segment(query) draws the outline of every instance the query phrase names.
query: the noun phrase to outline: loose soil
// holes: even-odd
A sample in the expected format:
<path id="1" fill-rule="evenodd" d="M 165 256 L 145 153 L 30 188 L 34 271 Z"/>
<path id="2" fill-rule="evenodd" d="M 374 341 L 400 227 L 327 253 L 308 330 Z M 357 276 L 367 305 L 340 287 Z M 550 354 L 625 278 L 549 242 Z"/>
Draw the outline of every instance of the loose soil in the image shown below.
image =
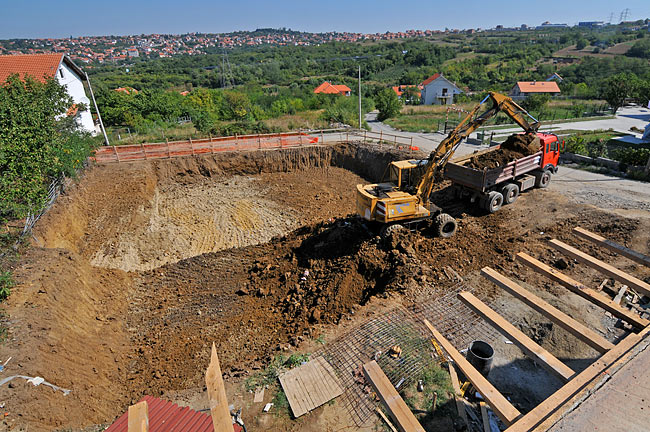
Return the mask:
<path id="1" fill-rule="evenodd" d="M 466 166 L 472 168 L 480 170 L 487 169 L 491 169 L 504 166 L 511 162 L 526 156 L 532 155 L 538 152 L 540 148 L 540 143 L 536 135 L 520 134 L 513 134 L 507 138 L 505 142 L 500 145 L 499 149 L 494 150 L 471 158 L 466 164 Z"/>
<path id="2" fill-rule="evenodd" d="M 31 430 L 73 429 L 111 422 L 144 395 L 175 395 L 189 390 L 200 394 L 211 343 L 216 343 L 230 395 L 241 394 L 241 381 L 278 353 L 314 345 L 315 338 L 344 331 L 351 316 L 367 315 L 391 303 L 407 304 L 447 292 L 456 284 L 445 271 L 449 267 L 471 282 L 489 265 L 565 303 L 579 305 L 574 298 L 514 262 L 513 255 L 522 250 L 550 263 L 561 257 L 546 245 L 551 237 L 579 245 L 589 253 L 646 277 L 650 275 L 597 248 L 578 242 L 570 230 L 579 225 L 626 244 L 649 227 L 650 221 L 636 221 L 573 203 L 549 190 L 534 190 L 521 196 L 517 204 L 490 215 L 477 214 L 454 202 L 452 192 L 443 183 L 434 196 L 459 219 L 458 235 L 451 239 L 435 239 L 425 225 L 420 231 L 398 230 L 385 239 L 376 235 L 377 229 L 354 217 L 356 183 L 379 180 L 387 162 L 406 155 L 375 151 L 354 145 L 346 145 L 94 167 L 38 224 L 34 242 L 14 272 L 18 285 L 6 304 L 7 342 L 0 349 L 0 358 L 13 357 L 3 374 L 38 376 L 72 391 L 69 396 L 19 381 L 0 388 L 0 400 L 6 403 L 2 429 Z M 309 430 L 345 424 L 341 410 L 326 407 L 297 422 L 259 417 L 261 407 L 244 410 L 244 420 L 262 430 Z M 555 329 L 549 329 L 522 311 L 516 324 L 547 346 L 575 359 L 592 355 L 589 347 L 574 347 Z M 565 271 L 587 284 L 599 283 L 598 275 L 569 261 Z M 490 284 L 476 284 L 481 297 L 499 301 L 499 292 Z M 608 324 L 591 317 L 595 328 Z"/>

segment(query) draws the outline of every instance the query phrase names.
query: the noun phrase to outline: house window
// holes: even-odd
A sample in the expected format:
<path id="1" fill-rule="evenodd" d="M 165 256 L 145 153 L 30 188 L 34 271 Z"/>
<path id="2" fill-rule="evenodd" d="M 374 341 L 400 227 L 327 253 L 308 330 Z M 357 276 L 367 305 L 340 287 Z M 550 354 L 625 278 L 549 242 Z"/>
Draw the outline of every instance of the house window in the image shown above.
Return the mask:
<path id="1" fill-rule="evenodd" d="M 447 95 L 448 90 L 447 88 L 443 88 L 442 91 L 442 95 L 444 95 L 442 96 Z"/>
<path id="2" fill-rule="evenodd" d="M 61 78 L 64 78 L 64 73 L 63 69 L 59 69 L 59 73 Z"/>

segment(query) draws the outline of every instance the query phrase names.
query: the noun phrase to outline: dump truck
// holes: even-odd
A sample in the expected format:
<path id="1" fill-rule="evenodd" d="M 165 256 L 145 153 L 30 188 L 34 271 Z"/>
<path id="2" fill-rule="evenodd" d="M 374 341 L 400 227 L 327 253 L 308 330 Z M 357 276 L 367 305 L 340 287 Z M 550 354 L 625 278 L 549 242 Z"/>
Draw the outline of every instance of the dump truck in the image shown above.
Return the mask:
<path id="1" fill-rule="evenodd" d="M 545 189 L 549 184 L 553 174 L 557 173 L 557 166 L 561 148 L 563 144 L 555 134 L 537 133 L 537 138 L 540 144 L 538 152 L 512 161 L 503 166 L 481 170 L 467 166 L 472 159 L 499 150 L 500 145 L 448 162 L 444 171 L 445 178 L 451 180 L 457 197 L 461 199 L 466 198 L 475 203 L 490 213 L 496 212 L 504 205 L 515 203 L 521 192 L 536 187 Z"/>
<path id="2" fill-rule="evenodd" d="M 504 112 L 520 126 L 527 135 L 535 135 L 540 123 L 510 98 L 498 93 L 490 92 L 449 134 L 429 156 L 427 160 L 407 160 L 391 162 L 387 170 L 388 176 L 379 183 L 366 185 L 357 184 L 357 212 L 360 217 L 381 226 L 380 231 L 385 233 L 394 226 L 408 225 L 432 219 L 435 234 L 441 237 L 450 237 L 455 233 L 457 226 L 456 220 L 429 199 L 435 182 L 441 178 L 445 167 L 462 141 L 491 118 L 500 112 Z M 477 114 L 487 100 L 492 101 L 492 106 L 481 114 Z M 527 118 L 533 119 L 532 124 Z"/>

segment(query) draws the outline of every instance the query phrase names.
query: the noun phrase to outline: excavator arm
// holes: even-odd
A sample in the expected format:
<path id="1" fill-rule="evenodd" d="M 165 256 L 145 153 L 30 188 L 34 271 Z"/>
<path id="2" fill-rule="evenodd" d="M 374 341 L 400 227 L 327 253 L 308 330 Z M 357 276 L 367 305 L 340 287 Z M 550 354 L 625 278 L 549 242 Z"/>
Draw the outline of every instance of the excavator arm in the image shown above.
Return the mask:
<path id="1" fill-rule="evenodd" d="M 417 195 L 421 204 L 426 206 L 437 175 L 452 157 L 460 143 L 488 120 L 502 111 L 511 118 L 527 133 L 536 133 L 540 123 L 509 97 L 495 92 L 490 92 L 486 98 L 469 113 L 462 121 L 438 146 L 429 156 L 426 170 L 419 182 L 417 189 Z M 492 102 L 492 107 L 472 120 L 482 106 L 489 98 Z M 534 120 L 534 123 L 529 123 L 526 116 Z"/>

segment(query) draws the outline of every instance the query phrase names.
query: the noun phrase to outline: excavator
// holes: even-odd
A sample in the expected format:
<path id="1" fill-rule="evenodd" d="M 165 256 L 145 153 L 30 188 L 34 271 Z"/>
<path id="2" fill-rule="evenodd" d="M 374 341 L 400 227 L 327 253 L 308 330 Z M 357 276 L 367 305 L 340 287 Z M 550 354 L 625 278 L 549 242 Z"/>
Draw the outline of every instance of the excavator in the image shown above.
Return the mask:
<path id="1" fill-rule="evenodd" d="M 388 233 L 398 227 L 432 219 L 434 232 L 438 236 L 445 238 L 452 237 L 457 228 L 456 220 L 429 200 L 435 182 L 442 177 L 442 172 L 462 141 L 491 118 L 501 111 L 514 120 L 527 134 L 536 134 L 540 123 L 509 97 L 495 92 L 490 92 L 481 103 L 474 108 L 425 160 L 403 160 L 391 162 L 388 168 L 388 181 L 369 185 L 357 184 L 357 212 L 363 219 L 380 223 L 382 235 Z M 483 105 L 489 99 L 493 105 L 480 115 L 474 118 Z M 533 119 L 532 124 L 527 118 Z"/>

